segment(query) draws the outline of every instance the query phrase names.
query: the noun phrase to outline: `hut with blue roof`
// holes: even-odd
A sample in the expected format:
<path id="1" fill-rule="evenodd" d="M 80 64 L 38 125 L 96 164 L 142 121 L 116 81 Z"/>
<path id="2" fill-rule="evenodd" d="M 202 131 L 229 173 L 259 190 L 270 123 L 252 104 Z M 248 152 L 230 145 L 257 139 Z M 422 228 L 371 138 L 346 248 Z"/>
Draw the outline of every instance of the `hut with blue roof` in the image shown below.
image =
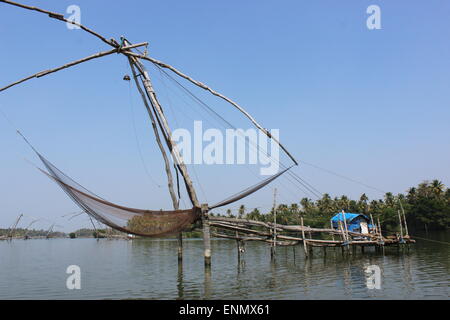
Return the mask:
<path id="1" fill-rule="evenodd" d="M 339 220 L 344 225 L 344 218 L 347 225 L 348 231 L 366 234 L 371 233 L 374 228 L 374 226 L 370 223 L 370 219 L 366 215 L 358 213 L 346 213 L 342 212 L 334 215 L 331 220 L 334 229 L 339 230 Z"/>

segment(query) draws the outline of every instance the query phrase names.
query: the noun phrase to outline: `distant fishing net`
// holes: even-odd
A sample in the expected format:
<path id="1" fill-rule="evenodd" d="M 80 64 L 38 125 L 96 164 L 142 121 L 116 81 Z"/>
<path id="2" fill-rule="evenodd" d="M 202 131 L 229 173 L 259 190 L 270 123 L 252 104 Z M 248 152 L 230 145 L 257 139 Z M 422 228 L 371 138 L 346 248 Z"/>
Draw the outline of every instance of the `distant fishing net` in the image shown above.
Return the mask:
<path id="1" fill-rule="evenodd" d="M 200 218 L 200 208 L 195 208 L 186 210 L 164 211 L 159 211 L 143 210 L 125 207 L 114 204 L 103 199 L 86 189 L 71 179 L 38 153 L 39 157 L 49 172 L 41 171 L 55 181 L 78 206 L 88 214 L 98 221 L 110 227 L 119 231 L 140 236 L 149 237 L 160 237 L 181 232 L 198 219 Z"/>

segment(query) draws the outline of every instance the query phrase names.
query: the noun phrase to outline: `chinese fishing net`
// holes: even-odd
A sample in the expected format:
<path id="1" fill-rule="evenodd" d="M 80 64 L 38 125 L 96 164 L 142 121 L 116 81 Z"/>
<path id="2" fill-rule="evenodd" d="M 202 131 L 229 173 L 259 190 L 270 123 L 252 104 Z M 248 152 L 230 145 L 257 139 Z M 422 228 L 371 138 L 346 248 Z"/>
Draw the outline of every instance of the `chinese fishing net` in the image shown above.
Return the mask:
<path id="1" fill-rule="evenodd" d="M 103 199 L 81 186 L 57 168 L 40 154 L 38 153 L 40 159 L 48 170 L 48 173 L 40 169 L 45 174 L 55 181 L 78 206 L 88 214 L 98 221 L 116 230 L 135 235 L 147 237 L 159 237 L 178 233 L 182 231 L 202 216 L 199 208 L 195 208 L 186 210 L 162 211 L 155 211 L 130 208 L 114 204 Z"/>

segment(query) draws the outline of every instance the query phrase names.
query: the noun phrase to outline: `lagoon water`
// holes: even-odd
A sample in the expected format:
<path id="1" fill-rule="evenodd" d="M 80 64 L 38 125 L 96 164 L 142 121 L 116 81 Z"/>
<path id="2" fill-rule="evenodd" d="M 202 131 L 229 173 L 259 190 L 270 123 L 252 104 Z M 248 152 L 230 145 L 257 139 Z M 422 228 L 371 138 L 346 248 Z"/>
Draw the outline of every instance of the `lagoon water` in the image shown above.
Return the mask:
<path id="1" fill-rule="evenodd" d="M 404 251 L 391 247 L 386 248 L 384 255 L 368 247 L 363 255 L 359 249 L 354 255 L 343 257 L 340 249 L 328 249 L 325 256 L 321 249 L 316 248 L 313 257 L 305 260 L 302 247 L 278 247 L 275 262 L 271 261 L 269 246 L 261 243 L 246 243 L 246 252 L 238 263 L 235 241 L 212 240 L 213 262 L 211 273 L 204 273 L 201 240 L 191 239 L 184 242 L 184 260 L 182 270 L 177 266 L 177 242 L 170 240 L 146 240 L 68 239 L 0 241 L 0 299 L 449 299 L 450 271 L 450 237 L 448 232 L 420 236 L 443 242 L 434 242 L 417 239 L 417 243 Z M 66 270 L 69 265 L 78 265 L 81 270 L 81 290 L 68 290 L 66 286 L 67 275 Z M 365 269 L 371 265 L 377 265 L 381 271 L 381 289 L 368 289 Z"/>

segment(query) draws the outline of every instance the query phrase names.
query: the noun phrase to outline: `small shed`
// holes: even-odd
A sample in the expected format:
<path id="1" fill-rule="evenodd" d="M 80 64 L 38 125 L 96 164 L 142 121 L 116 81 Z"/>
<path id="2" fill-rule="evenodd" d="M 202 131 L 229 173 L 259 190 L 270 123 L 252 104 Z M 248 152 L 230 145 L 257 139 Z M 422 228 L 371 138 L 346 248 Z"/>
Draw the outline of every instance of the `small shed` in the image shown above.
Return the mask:
<path id="1" fill-rule="evenodd" d="M 343 223 L 345 218 L 347 226 L 348 231 L 361 233 L 368 234 L 373 229 L 373 225 L 370 223 L 370 219 L 366 215 L 358 213 L 342 213 L 342 212 L 334 215 L 331 220 L 334 229 L 339 230 L 339 220 Z"/>

